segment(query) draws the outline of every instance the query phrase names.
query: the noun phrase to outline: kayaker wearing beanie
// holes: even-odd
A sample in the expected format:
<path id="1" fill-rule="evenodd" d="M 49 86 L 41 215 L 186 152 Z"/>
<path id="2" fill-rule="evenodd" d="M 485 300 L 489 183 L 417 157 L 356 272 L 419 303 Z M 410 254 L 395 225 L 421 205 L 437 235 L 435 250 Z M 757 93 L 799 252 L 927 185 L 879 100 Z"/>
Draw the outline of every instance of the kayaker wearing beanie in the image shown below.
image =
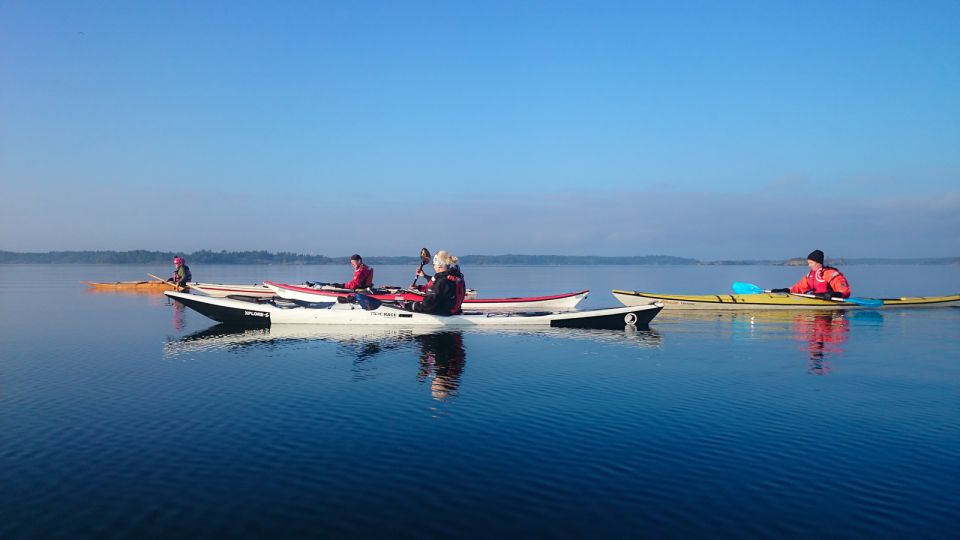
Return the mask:
<path id="1" fill-rule="evenodd" d="M 362 257 L 358 254 L 353 254 L 349 260 L 354 269 L 354 274 L 352 279 L 344 284 L 333 283 L 330 285 L 348 289 L 363 289 L 373 287 L 373 269 L 363 263 Z"/>
<path id="2" fill-rule="evenodd" d="M 175 285 L 180 288 L 186 287 L 188 282 L 192 281 L 192 275 L 189 267 L 185 264 L 185 260 L 181 257 L 176 257 L 172 260 L 175 266 L 175 270 L 170 280 Z"/>
<path id="3" fill-rule="evenodd" d="M 805 294 L 814 294 L 824 299 L 829 299 L 835 297 L 849 298 L 851 293 L 849 285 L 844 275 L 834 267 L 824 266 L 824 253 L 820 250 L 815 250 L 807 256 L 807 262 L 810 272 L 788 289 L 774 289 L 770 292 Z"/>
<path id="4" fill-rule="evenodd" d="M 428 279 L 423 301 L 414 303 L 411 309 L 416 312 L 426 313 L 438 315 L 457 315 L 462 313 L 461 307 L 466 291 L 465 280 L 459 269 L 458 258 L 449 254 L 445 251 L 440 251 L 434 256 L 433 263 L 436 274 L 431 277 L 426 275 L 421 268 L 417 270 L 417 275 Z"/>

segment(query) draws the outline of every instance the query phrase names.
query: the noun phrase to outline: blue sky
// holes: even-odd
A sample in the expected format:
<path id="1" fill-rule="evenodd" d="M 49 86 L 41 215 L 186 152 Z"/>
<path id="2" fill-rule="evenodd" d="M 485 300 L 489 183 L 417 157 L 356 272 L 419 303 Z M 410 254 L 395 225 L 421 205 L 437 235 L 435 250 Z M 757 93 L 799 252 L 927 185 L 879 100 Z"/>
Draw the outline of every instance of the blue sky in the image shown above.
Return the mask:
<path id="1" fill-rule="evenodd" d="M 705 258 L 801 257 L 816 246 L 838 256 L 954 256 L 960 253 L 960 4 L 956 2 L 872 2 L 297 2 L 283 3 L 225 2 L 7 2 L 0 4 L 0 249 L 31 251 L 71 249 L 264 249 L 340 255 L 355 252 L 387 255 L 415 253 L 422 244 L 459 253 L 664 254 Z"/>

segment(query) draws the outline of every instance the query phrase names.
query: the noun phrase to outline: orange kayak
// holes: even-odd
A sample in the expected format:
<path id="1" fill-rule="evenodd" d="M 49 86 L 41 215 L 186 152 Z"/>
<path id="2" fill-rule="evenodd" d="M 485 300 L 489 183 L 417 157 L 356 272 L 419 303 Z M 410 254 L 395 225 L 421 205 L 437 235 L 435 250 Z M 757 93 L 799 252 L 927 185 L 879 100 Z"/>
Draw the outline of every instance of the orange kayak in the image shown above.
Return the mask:
<path id="1" fill-rule="evenodd" d="M 130 289 L 156 291 L 175 290 L 178 288 L 171 283 L 158 281 L 132 281 L 110 282 L 94 282 L 84 281 L 80 282 L 96 289 L 121 289 L 125 290 Z"/>

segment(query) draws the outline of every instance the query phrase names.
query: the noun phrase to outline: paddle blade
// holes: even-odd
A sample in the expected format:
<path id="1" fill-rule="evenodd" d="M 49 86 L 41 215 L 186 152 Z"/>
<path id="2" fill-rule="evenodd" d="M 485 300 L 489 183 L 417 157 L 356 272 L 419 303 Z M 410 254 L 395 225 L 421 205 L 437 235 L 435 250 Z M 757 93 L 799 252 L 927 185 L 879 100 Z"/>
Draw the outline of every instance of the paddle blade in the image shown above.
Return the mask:
<path id="1" fill-rule="evenodd" d="M 382 302 L 372 297 L 359 293 L 354 296 L 356 296 L 357 301 L 361 308 L 365 310 L 375 310 L 381 306 Z"/>
<path id="2" fill-rule="evenodd" d="M 429 263 L 431 259 L 431 255 L 428 249 L 424 247 L 420 249 L 420 258 L 423 265 Z"/>
<path id="3" fill-rule="evenodd" d="M 843 301 L 867 307 L 879 307 L 883 306 L 883 300 L 878 299 L 852 297 L 850 298 L 843 299 Z"/>
<path id="4" fill-rule="evenodd" d="M 732 289 L 735 294 L 755 294 L 764 293 L 763 289 L 753 284 L 742 282 L 734 282 L 732 285 Z"/>

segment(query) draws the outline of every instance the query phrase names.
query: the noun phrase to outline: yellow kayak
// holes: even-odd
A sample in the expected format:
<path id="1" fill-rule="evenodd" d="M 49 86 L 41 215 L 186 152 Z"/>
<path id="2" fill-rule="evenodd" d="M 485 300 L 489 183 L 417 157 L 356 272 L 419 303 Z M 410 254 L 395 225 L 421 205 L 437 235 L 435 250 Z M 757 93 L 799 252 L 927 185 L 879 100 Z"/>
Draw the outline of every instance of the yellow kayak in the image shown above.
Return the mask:
<path id="1" fill-rule="evenodd" d="M 857 309 L 877 309 L 879 308 L 859 305 L 853 303 L 825 300 L 782 293 L 699 295 L 671 295 L 633 291 L 613 290 L 614 297 L 626 306 L 644 305 L 655 302 L 662 302 L 665 310 L 736 310 L 740 311 L 761 310 L 834 310 Z M 960 294 L 947 296 L 887 298 L 882 299 L 883 304 L 879 309 L 896 308 L 914 308 L 951 307 L 960 306 Z"/>

